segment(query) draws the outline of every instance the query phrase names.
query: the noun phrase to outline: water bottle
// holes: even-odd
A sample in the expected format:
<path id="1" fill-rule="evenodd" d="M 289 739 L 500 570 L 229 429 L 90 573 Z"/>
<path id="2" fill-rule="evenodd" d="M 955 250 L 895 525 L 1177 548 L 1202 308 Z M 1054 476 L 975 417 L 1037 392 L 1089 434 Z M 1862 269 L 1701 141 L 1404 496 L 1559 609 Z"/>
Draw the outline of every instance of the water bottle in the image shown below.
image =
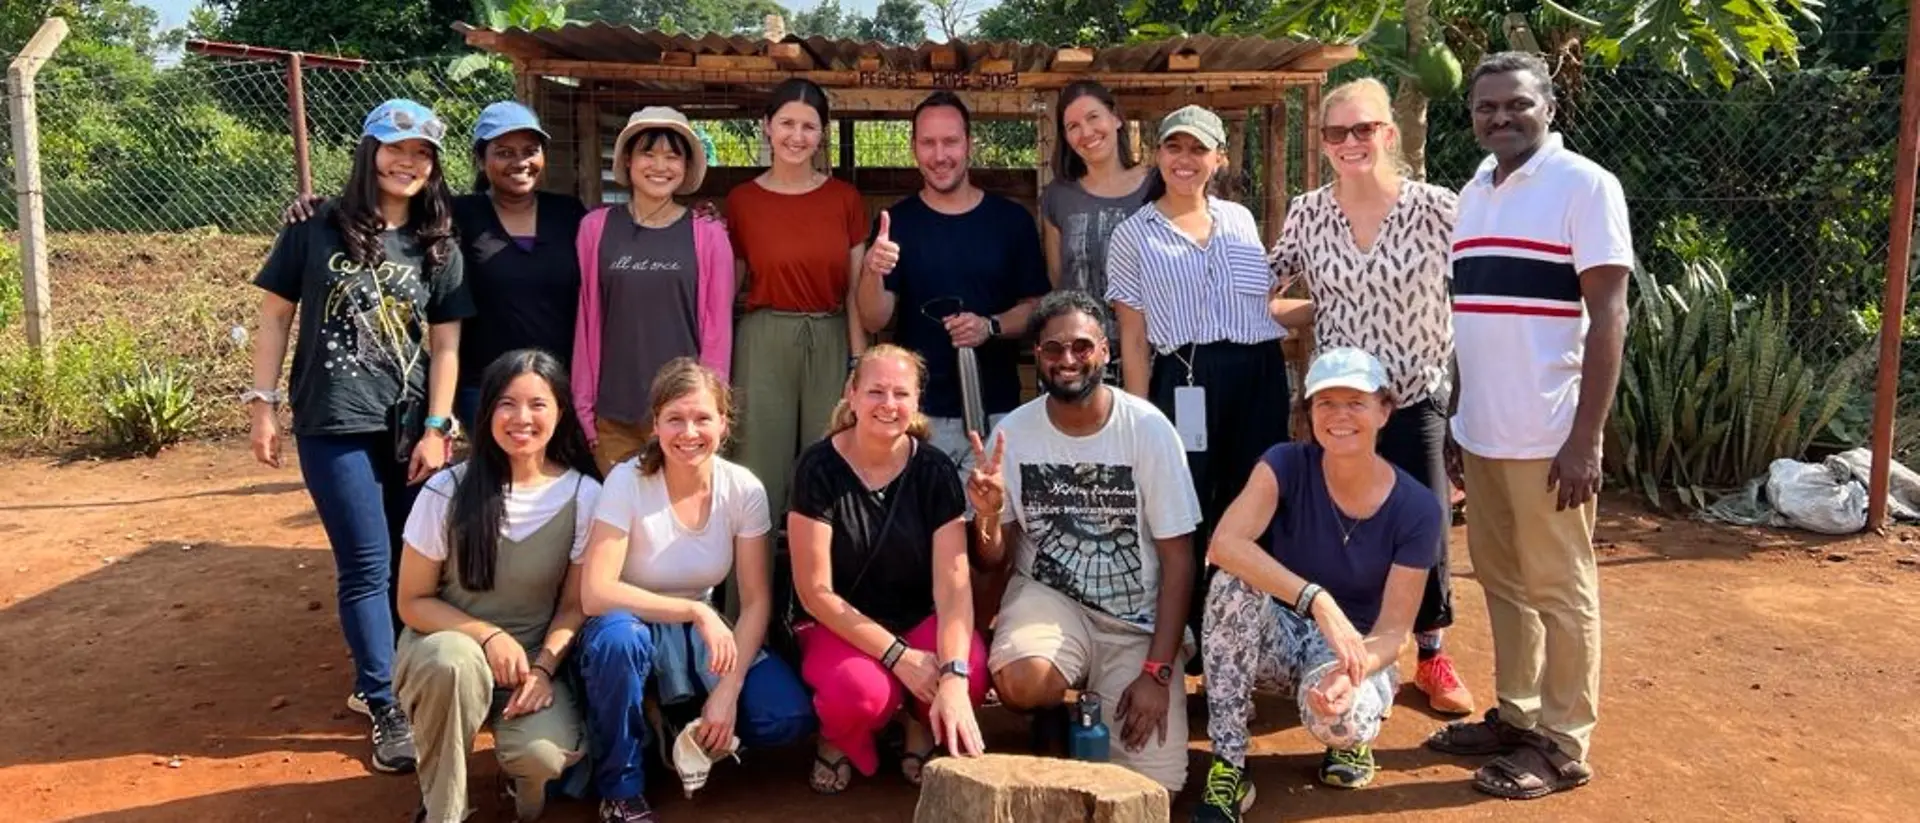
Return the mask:
<path id="1" fill-rule="evenodd" d="M 1082 692 L 1078 700 L 1068 742 L 1069 756 L 1074 759 L 1095 762 L 1105 762 L 1109 760 L 1110 745 L 1108 728 L 1102 718 L 1100 695 L 1090 692 Z"/>

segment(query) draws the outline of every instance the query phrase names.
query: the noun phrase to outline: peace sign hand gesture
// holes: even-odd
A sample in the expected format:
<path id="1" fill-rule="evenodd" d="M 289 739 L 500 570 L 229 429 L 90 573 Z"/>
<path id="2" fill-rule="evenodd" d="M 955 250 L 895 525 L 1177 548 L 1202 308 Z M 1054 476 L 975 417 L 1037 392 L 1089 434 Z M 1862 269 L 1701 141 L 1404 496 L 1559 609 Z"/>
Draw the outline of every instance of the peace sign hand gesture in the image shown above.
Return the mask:
<path id="1" fill-rule="evenodd" d="M 973 457 L 973 465 L 966 484 L 968 498 L 977 518 L 998 518 L 1004 506 L 1005 498 L 1005 488 L 1002 466 L 1005 449 L 1005 434 L 996 435 L 992 455 L 987 454 L 978 432 L 969 432 Z"/>

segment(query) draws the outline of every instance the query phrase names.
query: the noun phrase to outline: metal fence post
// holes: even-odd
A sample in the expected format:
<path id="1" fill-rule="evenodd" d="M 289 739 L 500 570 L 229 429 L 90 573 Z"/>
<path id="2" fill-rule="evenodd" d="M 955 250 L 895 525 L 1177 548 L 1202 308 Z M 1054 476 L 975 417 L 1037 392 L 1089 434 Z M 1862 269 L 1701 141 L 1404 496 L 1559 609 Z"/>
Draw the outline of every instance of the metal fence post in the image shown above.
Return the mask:
<path id="1" fill-rule="evenodd" d="M 302 199 L 312 196 L 312 185 L 304 93 L 303 71 L 304 55 L 298 51 L 288 55 L 288 99 L 290 122 L 293 142 L 295 167 L 299 195 Z"/>
<path id="2" fill-rule="evenodd" d="M 49 17 L 9 65 L 8 84 L 12 139 L 16 158 L 15 187 L 18 205 L 22 253 L 25 321 L 28 344 L 46 367 L 51 367 L 53 358 L 51 326 L 50 278 L 43 194 L 38 152 L 38 126 L 34 95 L 34 83 L 38 70 L 67 36 L 68 26 L 62 17 Z"/>
<path id="3" fill-rule="evenodd" d="M 1920 147 L 1920 95 L 1920 43 L 1920 15 L 1910 14 L 1897 147 L 1885 292 L 1881 312 L 1880 349 L 1874 409 L 1869 485 L 1868 530 L 1882 530 L 1886 520 L 1900 368 L 1900 352 L 1908 290 L 1909 262 L 1915 215 L 1916 175 L 1920 168 Z"/>

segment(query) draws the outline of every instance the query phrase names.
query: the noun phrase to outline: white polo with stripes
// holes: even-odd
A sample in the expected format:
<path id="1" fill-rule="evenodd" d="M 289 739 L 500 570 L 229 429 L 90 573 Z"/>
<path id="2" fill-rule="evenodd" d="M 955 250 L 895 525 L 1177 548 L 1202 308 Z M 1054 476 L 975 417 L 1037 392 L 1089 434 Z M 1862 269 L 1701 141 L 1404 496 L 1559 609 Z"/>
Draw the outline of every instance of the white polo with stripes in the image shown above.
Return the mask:
<path id="1" fill-rule="evenodd" d="M 1490 156 L 1461 190 L 1451 252 L 1451 291 L 1460 406 L 1451 423 L 1454 436 L 1464 450 L 1487 459 L 1549 459 L 1556 455 L 1570 433 L 1577 409 L 1588 321 L 1578 274 L 1603 265 L 1635 265 L 1626 201 L 1616 176 L 1564 146 L 1560 134 L 1552 133 L 1533 157 L 1498 186 L 1493 185 L 1494 161 Z"/>

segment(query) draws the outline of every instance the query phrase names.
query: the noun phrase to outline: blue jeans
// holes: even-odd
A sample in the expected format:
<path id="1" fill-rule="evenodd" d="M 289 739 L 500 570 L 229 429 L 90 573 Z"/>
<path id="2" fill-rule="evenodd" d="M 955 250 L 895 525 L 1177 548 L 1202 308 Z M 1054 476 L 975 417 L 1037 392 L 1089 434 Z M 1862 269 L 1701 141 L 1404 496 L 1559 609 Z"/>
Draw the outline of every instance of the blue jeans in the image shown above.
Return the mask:
<path id="1" fill-rule="evenodd" d="M 578 658 L 586 688 L 586 718 L 594 765 L 594 787 L 602 799 L 623 800 L 639 797 L 644 789 L 643 755 L 649 732 L 642 705 L 653 670 L 655 647 L 651 629 L 631 612 L 615 611 L 587 621 Z M 757 748 L 785 746 L 810 734 L 815 725 L 811 700 L 800 680 L 784 662 L 770 653 L 748 670 L 739 699 L 735 732 L 744 745 Z"/>
<path id="2" fill-rule="evenodd" d="M 386 432 L 366 434 L 306 436 L 297 438 L 296 447 L 303 479 L 329 540 L 336 565 L 338 609 L 342 630 L 355 663 L 355 691 L 364 695 L 369 706 L 378 707 L 393 703 L 392 668 L 398 622 L 394 586 L 402 544 L 401 532 L 419 489 L 406 483 L 407 465 L 392 459 L 392 436 Z"/>
<path id="3" fill-rule="evenodd" d="M 476 386 L 465 386 L 457 388 L 454 400 L 453 411 L 463 430 L 467 432 L 470 443 L 477 440 L 474 430 L 475 419 L 480 401 L 480 389 Z"/>

